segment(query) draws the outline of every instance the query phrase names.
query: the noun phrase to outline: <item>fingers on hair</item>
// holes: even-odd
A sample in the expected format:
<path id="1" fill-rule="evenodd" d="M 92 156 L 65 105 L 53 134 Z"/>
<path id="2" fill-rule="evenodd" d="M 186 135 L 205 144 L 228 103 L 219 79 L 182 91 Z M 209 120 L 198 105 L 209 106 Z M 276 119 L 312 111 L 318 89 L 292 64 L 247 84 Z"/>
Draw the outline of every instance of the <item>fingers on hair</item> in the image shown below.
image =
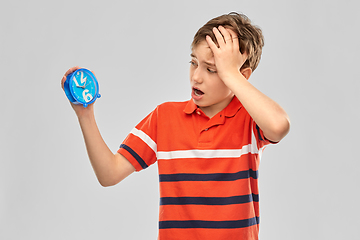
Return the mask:
<path id="1" fill-rule="evenodd" d="M 262 52 L 262 48 L 264 45 L 264 40 L 261 29 L 257 26 L 252 24 L 250 20 L 246 15 L 234 12 L 214 18 L 209 21 L 202 27 L 198 31 L 195 35 L 191 47 L 193 48 L 206 38 L 206 35 L 209 35 L 214 43 L 219 46 L 215 35 L 213 32 L 213 27 L 217 28 L 221 26 L 235 33 L 236 36 L 232 36 L 233 40 L 237 38 L 239 42 L 239 49 L 241 53 L 247 52 L 248 56 L 248 60 L 244 64 L 242 68 L 250 67 L 254 71 L 258 65 L 260 61 Z"/>

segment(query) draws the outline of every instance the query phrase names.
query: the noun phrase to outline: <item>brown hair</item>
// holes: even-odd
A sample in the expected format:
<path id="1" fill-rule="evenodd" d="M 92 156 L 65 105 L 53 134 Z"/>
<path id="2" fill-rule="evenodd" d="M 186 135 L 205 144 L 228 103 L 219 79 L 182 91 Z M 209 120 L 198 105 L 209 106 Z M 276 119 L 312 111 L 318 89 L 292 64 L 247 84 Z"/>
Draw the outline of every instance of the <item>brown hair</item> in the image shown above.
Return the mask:
<path id="1" fill-rule="evenodd" d="M 258 26 L 252 25 L 250 19 L 246 16 L 235 12 L 231 12 L 231 13 L 219 16 L 209 21 L 202 27 L 198 30 L 194 37 L 191 47 L 194 48 L 201 42 L 209 35 L 216 44 L 218 45 L 217 41 L 212 29 L 215 27 L 223 26 L 234 31 L 237 35 L 239 40 L 239 44 L 241 53 L 245 52 L 248 53 L 248 58 L 241 68 L 243 69 L 249 67 L 254 71 L 258 65 L 260 61 L 262 52 L 262 48 L 264 45 L 264 38 L 261 30 Z"/>

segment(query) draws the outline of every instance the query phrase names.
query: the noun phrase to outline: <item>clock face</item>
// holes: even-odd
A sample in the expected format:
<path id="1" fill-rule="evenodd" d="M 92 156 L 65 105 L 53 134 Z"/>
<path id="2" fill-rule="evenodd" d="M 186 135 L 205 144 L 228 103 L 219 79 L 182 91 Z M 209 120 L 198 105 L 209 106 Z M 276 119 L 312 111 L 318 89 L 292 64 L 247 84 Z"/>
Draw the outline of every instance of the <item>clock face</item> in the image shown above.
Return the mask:
<path id="1" fill-rule="evenodd" d="M 84 69 L 83 69 L 74 73 L 70 82 L 70 88 L 73 96 L 79 103 L 86 104 L 92 101 L 97 94 L 98 88 L 97 82 L 92 74 Z"/>

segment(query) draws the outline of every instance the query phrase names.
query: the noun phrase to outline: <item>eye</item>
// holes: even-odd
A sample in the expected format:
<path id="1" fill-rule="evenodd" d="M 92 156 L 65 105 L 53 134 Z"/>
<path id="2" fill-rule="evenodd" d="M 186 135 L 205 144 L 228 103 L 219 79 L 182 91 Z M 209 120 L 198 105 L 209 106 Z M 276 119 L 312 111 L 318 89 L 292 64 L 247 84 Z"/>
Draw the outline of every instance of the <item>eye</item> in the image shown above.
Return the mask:
<path id="1" fill-rule="evenodd" d="M 193 66 L 196 67 L 197 65 L 195 61 L 191 60 L 189 63 Z"/>
<path id="2" fill-rule="evenodd" d="M 217 71 L 216 70 L 212 70 L 209 68 L 207 68 L 207 71 L 210 73 L 217 73 Z"/>

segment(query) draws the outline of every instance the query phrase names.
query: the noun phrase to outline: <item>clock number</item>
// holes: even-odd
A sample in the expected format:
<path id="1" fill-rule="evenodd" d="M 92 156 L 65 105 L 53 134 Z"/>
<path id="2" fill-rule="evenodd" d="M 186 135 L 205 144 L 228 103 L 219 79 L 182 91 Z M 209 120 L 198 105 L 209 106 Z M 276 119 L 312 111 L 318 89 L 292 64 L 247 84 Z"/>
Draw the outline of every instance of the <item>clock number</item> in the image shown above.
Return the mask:
<path id="1" fill-rule="evenodd" d="M 80 87 L 74 75 L 73 80 L 75 83 L 76 87 Z"/>
<path id="2" fill-rule="evenodd" d="M 82 84 L 85 83 L 84 86 L 86 84 L 87 78 L 86 76 L 84 79 L 84 75 L 82 71 L 81 73 L 81 78 L 80 79 Z"/>
<path id="3" fill-rule="evenodd" d="M 75 77 L 74 75 L 73 80 L 75 83 L 76 87 L 80 87 L 84 88 L 87 80 L 87 76 L 84 77 L 84 76 L 83 72 L 81 72 L 80 81 L 82 85 L 83 83 L 83 86 L 80 86 Z M 79 75 L 79 72 L 76 74 Z"/>
<path id="4" fill-rule="evenodd" d="M 83 98 L 85 101 L 86 102 L 88 102 L 92 100 L 93 96 L 90 94 L 88 89 L 85 89 L 82 94 Z"/>

